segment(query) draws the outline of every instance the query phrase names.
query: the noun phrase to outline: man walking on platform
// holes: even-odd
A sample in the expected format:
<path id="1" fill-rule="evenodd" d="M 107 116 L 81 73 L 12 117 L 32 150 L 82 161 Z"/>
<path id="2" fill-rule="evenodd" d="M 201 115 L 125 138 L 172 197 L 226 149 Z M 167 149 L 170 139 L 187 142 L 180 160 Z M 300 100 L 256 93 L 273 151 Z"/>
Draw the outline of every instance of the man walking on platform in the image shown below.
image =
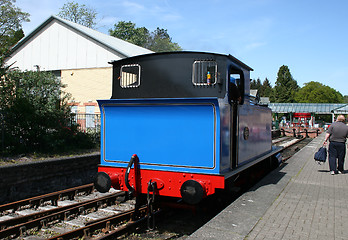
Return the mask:
<path id="1" fill-rule="evenodd" d="M 338 115 L 336 122 L 332 123 L 329 128 L 326 134 L 325 138 L 324 145 L 326 145 L 328 139 L 330 142 L 328 151 L 329 153 L 329 162 L 330 172 L 332 176 L 336 173 L 343 173 L 344 171 L 344 162 L 346 151 L 345 143 L 346 139 L 348 136 L 348 126 L 344 123 L 346 118 L 342 115 Z M 337 164 L 337 160 L 338 158 L 338 162 Z"/>

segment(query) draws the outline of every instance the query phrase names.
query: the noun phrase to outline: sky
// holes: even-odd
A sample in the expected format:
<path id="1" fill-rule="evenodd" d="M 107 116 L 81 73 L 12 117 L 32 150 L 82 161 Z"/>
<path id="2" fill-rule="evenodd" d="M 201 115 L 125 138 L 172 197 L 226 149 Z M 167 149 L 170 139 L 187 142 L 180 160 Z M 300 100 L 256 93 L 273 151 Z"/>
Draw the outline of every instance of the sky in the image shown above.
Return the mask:
<path id="1" fill-rule="evenodd" d="M 131 21 L 138 27 L 145 27 L 150 31 L 160 28 L 166 29 L 174 42 L 178 43 L 184 50 L 211 52 L 232 55 L 255 70 L 250 74 L 252 79 L 260 78 L 262 83 L 267 77 L 273 87 L 277 78 L 277 72 L 282 65 L 288 66 L 293 77 L 301 88 L 310 81 L 319 82 L 336 90 L 344 95 L 348 95 L 348 0 L 342 0 L 211 0 L 79 0 L 73 1 L 96 10 L 97 14 L 97 30 L 106 34 L 119 21 Z M 63 0 L 17 0 L 15 5 L 31 15 L 29 23 L 23 23 L 23 29 L 26 36 L 52 15 L 57 15 L 64 4 L 69 1 Z"/>

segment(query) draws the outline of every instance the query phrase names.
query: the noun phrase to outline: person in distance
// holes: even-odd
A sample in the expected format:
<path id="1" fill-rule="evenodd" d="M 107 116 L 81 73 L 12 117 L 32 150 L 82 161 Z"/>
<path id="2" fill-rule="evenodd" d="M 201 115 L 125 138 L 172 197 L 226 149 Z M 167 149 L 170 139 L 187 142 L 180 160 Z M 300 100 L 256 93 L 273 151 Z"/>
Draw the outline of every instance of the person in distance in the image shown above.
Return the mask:
<path id="1" fill-rule="evenodd" d="M 329 156 L 329 162 L 330 174 L 333 175 L 337 173 L 344 173 L 344 163 L 345 159 L 346 149 L 345 143 L 348 136 L 348 126 L 344 123 L 346 118 L 342 115 L 339 115 L 336 121 L 330 125 L 327 132 L 325 138 L 324 147 L 329 139 L 330 142 L 328 150 Z"/>

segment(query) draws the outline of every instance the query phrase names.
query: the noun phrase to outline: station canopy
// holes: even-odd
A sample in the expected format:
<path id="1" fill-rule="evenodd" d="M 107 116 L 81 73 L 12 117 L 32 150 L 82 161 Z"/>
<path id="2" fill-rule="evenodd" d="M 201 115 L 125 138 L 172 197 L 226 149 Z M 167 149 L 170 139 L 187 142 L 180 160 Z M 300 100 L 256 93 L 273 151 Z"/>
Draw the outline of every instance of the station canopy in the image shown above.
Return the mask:
<path id="1" fill-rule="evenodd" d="M 273 113 L 304 113 L 325 114 L 348 114 L 348 104 L 346 103 L 292 103 L 268 103 L 268 105 L 272 110 Z"/>

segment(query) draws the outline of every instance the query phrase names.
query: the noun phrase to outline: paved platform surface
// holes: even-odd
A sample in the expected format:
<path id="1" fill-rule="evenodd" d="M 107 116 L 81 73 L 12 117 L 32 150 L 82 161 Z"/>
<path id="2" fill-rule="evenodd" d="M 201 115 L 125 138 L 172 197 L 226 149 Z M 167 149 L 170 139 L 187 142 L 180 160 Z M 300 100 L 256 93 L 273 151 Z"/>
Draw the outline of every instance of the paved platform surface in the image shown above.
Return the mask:
<path id="1" fill-rule="evenodd" d="M 272 240 L 291 239 L 339 240 L 348 239 L 348 173 L 347 169 L 343 174 L 330 175 L 328 162 L 319 166 L 313 159 L 314 154 L 323 143 L 325 134 L 322 134 L 298 152 L 282 166 L 269 174 L 250 190 L 236 200 L 208 223 L 186 239 L 245 239 L 249 240 L 258 239 Z"/>

